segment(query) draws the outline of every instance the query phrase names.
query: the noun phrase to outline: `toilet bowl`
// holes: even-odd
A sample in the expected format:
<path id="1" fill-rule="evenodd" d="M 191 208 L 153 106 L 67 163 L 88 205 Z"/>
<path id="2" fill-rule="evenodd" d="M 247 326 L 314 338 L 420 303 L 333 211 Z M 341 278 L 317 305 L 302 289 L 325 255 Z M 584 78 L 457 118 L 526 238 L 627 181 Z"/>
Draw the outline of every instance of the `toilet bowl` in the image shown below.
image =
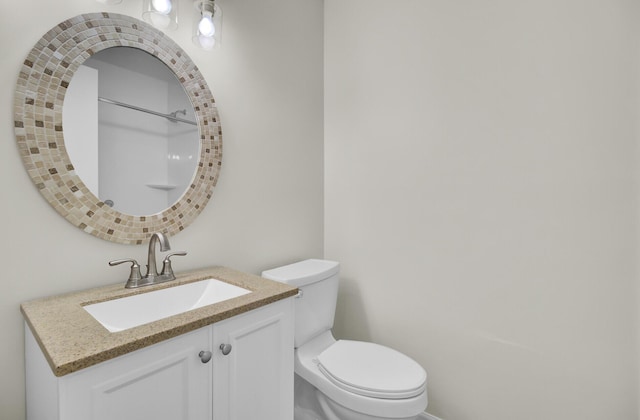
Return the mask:
<path id="1" fill-rule="evenodd" d="M 386 419 L 409 420 L 416 419 L 427 407 L 426 373 L 420 365 L 406 355 L 384 346 L 367 342 L 335 339 L 330 331 L 333 326 L 337 296 L 339 267 L 337 262 L 322 260 L 306 260 L 297 263 L 265 271 L 263 277 L 292 285 L 300 289 L 295 304 L 295 372 L 296 376 L 295 399 L 295 420 L 367 420 Z"/>

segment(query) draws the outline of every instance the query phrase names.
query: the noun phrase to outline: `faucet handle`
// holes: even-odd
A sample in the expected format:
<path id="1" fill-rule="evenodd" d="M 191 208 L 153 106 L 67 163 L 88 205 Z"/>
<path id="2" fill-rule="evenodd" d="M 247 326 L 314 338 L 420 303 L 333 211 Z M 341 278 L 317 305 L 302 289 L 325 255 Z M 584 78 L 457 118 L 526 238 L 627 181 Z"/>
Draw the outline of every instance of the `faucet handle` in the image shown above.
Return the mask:
<path id="1" fill-rule="evenodd" d="M 188 252 L 184 251 L 177 251 L 166 255 L 163 261 L 163 266 L 161 274 L 168 277 L 175 278 L 172 267 L 170 258 L 174 256 L 186 256 Z"/>
<path id="2" fill-rule="evenodd" d="M 130 274 L 127 282 L 124 288 L 134 288 L 138 286 L 138 282 L 143 278 L 140 271 L 140 267 L 136 260 L 132 259 L 120 259 L 118 260 L 114 260 L 109 262 L 109 266 L 113 266 L 128 262 L 132 263 L 131 268 Z"/>

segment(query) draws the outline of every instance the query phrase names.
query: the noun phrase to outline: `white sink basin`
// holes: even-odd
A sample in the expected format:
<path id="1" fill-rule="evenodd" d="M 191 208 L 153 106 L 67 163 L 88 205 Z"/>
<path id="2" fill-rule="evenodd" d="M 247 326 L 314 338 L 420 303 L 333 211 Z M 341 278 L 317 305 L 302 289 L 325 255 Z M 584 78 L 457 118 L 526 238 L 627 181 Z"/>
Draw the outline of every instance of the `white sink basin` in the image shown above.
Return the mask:
<path id="1" fill-rule="evenodd" d="M 117 332 L 165 318 L 171 316 L 247 294 L 252 291 L 215 279 L 204 280 L 150 292 L 84 306 L 84 309 L 106 328 L 111 332 Z"/>

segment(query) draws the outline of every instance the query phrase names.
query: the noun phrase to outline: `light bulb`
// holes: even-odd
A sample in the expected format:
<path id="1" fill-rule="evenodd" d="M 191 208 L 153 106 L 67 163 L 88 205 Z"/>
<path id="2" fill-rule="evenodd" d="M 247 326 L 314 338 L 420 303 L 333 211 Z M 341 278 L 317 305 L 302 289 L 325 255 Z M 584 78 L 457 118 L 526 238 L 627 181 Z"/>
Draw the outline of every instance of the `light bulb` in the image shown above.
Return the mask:
<path id="1" fill-rule="evenodd" d="M 197 41 L 197 45 L 198 45 L 205 50 L 210 50 L 214 48 L 216 42 L 215 38 L 201 35 L 199 35 L 195 38 Z"/>
<path id="2" fill-rule="evenodd" d="M 170 13 L 172 9 L 172 5 L 171 0 L 152 0 L 152 5 L 156 12 L 161 14 L 166 15 Z"/>
<path id="3" fill-rule="evenodd" d="M 212 16 L 212 12 L 205 11 L 198 25 L 198 30 L 201 35 L 208 37 L 212 37 L 215 33 L 215 27 L 213 23 Z"/>

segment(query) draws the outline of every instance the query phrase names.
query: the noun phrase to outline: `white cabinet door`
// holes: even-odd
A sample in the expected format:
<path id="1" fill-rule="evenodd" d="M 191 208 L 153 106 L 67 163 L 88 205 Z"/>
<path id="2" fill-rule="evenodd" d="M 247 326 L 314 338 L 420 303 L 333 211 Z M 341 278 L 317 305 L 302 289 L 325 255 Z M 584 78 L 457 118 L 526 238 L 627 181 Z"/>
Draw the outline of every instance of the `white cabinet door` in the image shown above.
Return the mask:
<path id="1" fill-rule="evenodd" d="M 289 298 L 214 324 L 213 329 L 213 371 L 213 420 L 293 420 L 293 349 L 293 298 Z M 221 350 L 220 345 L 231 345 L 231 351 L 225 356 Z"/>
<path id="2" fill-rule="evenodd" d="M 211 362 L 203 363 L 199 356 L 200 351 L 210 351 L 211 327 L 206 327 L 74 373 L 60 378 L 59 386 L 60 410 L 60 418 L 71 420 L 211 420 L 211 381 Z"/>

